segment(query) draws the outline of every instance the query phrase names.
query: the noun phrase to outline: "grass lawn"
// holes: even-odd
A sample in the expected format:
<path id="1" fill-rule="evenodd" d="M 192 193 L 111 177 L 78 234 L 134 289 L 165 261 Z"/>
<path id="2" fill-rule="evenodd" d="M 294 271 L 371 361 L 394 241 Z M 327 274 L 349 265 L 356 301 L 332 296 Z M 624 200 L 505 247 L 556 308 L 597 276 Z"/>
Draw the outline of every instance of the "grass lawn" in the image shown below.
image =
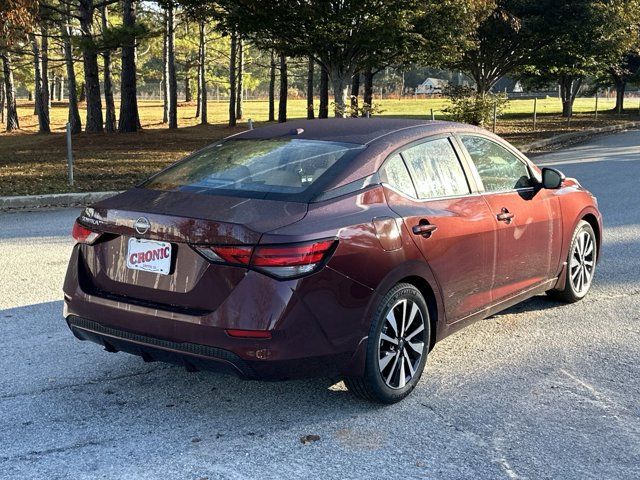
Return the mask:
<path id="1" fill-rule="evenodd" d="M 246 120 L 241 121 L 234 130 L 226 126 L 228 107 L 226 103 L 211 102 L 208 107 L 210 126 L 198 126 L 193 104 L 180 104 L 178 109 L 180 129 L 170 131 L 162 123 L 162 103 L 158 101 L 140 101 L 140 112 L 143 131 L 133 134 L 81 134 L 73 137 L 73 148 L 75 159 L 75 184 L 73 189 L 66 184 L 66 147 L 64 131 L 67 115 L 67 106 L 63 103 L 54 103 L 51 112 L 52 135 L 37 135 L 37 117 L 33 115 L 33 103 L 20 102 L 19 109 L 21 131 L 0 134 L 0 196 L 38 194 L 75 191 L 97 191 L 126 189 L 183 156 L 220 138 L 246 129 Z M 519 147 L 535 140 L 575 130 L 638 120 L 638 111 L 629 109 L 625 115 L 602 114 L 594 121 L 594 99 L 577 99 L 574 107 L 575 115 L 568 126 L 559 115 L 561 104 L 557 97 L 538 101 L 538 128 L 534 132 L 532 122 L 533 100 L 511 100 L 503 117 L 498 120 L 497 132 Z M 384 116 L 419 118 L 429 118 L 432 108 L 437 119 L 447 119 L 442 111 L 446 106 L 446 99 L 413 99 L 377 100 Z M 268 105 L 267 101 L 247 101 L 245 105 L 245 119 L 251 118 L 257 126 L 267 120 Z M 306 110 L 306 100 L 289 100 L 288 118 L 304 118 Z M 600 99 L 598 108 L 602 111 L 613 108 L 613 99 Z M 85 112 L 81 110 L 81 116 L 84 122 Z"/>

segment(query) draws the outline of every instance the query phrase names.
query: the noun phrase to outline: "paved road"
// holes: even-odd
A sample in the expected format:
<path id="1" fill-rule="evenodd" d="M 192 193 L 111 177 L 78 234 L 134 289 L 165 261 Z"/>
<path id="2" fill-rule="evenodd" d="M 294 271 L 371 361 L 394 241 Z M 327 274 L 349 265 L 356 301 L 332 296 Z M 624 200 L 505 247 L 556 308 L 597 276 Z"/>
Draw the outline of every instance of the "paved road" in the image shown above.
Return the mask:
<path id="1" fill-rule="evenodd" d="M 470 327 L 440 343 L 430 355 L 425 375 L 413 395 L 397 406 L 377 407 L 352 399 L 342 386 L 319 380 L 278 383 L 247 382 L 206 373 L 189 374 L 180 368 L 161 364 L 144 364 L 138 357 L 106 353 L 94 344 L 74 340 L 61 319 L 61 286 L 71 245 L 68 235 L 76 210 L 0 214 L 0 478 L 196 478 L 549 478 L 640 478 L 640 201 L 640 132 L 628 132 L 596 139 L 584 145 L 536 159 L 559 167 L 596 193 L 607 220 L 602 261 L 592 293 L 581 303 L 567 306 L 539 297 Z M 305 446 L 298 440 L 305 434 L 318 434 L 321 440 Z"/>

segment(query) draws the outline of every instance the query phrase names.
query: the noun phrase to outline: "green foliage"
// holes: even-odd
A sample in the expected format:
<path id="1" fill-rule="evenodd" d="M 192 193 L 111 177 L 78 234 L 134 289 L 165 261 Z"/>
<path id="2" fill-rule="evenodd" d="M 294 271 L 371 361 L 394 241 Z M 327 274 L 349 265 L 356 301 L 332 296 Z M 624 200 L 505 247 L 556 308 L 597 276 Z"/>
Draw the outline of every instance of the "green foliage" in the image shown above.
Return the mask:
<path id="1" fill-rule="evenodd" d="M 450 105 L 443 111 L 450 116 L 453 121 L 472 124 L 472 125 L 485 126 L 492 122 L 495 108 L 497 118 L 502 114 L 508 104 L 508 97 L 503 93 L 494 94 L 490 93 L 478 93 L 472 88 L 465 86 L 450 85 L 445 88 L 443 93 L 451 101 Z"/>

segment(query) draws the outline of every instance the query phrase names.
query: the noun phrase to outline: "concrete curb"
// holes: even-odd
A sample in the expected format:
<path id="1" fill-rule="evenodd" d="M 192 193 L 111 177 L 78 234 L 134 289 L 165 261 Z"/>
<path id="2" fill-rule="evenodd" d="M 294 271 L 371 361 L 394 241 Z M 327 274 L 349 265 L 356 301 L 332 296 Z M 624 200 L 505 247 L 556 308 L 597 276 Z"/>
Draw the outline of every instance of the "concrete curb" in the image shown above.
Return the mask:
<path id="1" fill-rule="evenodd" d="M 70 193 L 24 196 L 10 196 L 0 197 L 0 210 L 25 209 L 35 209 L 49 207 L 83 206 L 89 204 L 111 197 L 122 192 L 116 191 L 108 191 L 106 192 L 92 192 Z"/>
<path id="2" fill-rule="evenodd" d="M 614 132 L 640 127 L 640 121 L 636 121 L 618 125 L 588 129 L 580 131 L 563 134 L 533 142 L 520 148 L 523 153 L 527 153 L 533 151 L 558 144 L 564 143 L 568 141 L 574 141 L 590 137 L 596 134 Z"/>

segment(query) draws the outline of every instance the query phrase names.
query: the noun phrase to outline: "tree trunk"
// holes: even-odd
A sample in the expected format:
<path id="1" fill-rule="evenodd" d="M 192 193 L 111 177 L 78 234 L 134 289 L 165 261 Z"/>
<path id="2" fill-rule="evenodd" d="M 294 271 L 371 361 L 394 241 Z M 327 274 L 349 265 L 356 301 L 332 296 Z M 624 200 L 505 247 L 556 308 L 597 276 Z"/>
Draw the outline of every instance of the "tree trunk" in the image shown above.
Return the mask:
<path id="1" fill-rule="evenodd" d="M 115 106 L 114 102 L 112 81 L 111 74 L 111 54 L 110 50 L 106 50 L 102 53 L 103 58 L 104 74 L 103 72 L 104 85 L 105 107 L 106 107 L 105 116 L 105 130 L 108 132 L 114 132 L 116 128 Z M 108 15 L 107 6 L 103 5 L 101 9 L 101 19 L 103 32 L 108 29 Z"/>
<path id="2" fill-rule="evenodd" d="M 562 116 L 566 118 L 571 118 L 573 111 L 573 106 L 575 98 L 580 88 L 582 81 L 582 77 L 575 77 L 571 75 L 562 75 L 559 80 L 560 88 L 560 92 L 562 103 Z"/>
<path id="3" fill-rule="evenodd" d="M 627 82 L 623 79 L 619 77 L 614 77 L 616 92 L 616 103 L 614 109 L 617 114 L 622 114 L 624 110 L 624 98 L 626 87 Z"/>
<path id="4" fill-rule="evenodd" d="M 64 99 L 64 78 L 63 74 L 58 76 L 57 91 L 56 100 L 61 103 Z"/>
<path id="5" fill-rule="evenodd" d="M 85 82 L 81 83 L 79 95 L 79 102 L 86 102 L 86 93 Z"/>
<path id="6" fill-rule="evenodd" d="M 318 118 L 323 119 L 328 118 L 329 94 L 328 83 L 329 85 L 328 74 L 326 69 L 321 64 L 321 70 L 319 98 L 319 107 Z"/>
<path id="7" fill-rule="evenodd" d="M 70 37 L 70 19 L 68 15 L 69 8 L 67 5 L 67 17 L 63 19 L 60 26 L 61 30 L 61 34 L 63 41 L 63 48 L 68 81 L 68 88 L 69 92 L 68 99 L 68 121 L 71 127 L 71 133 L 75 134 L 80 133 L 82 129 L 82 125 L 78 107 L 78 101 L 76 80 L 73 55 Z"/>
<path id="8" fill-rule="evenodd" d="M 363 103 L 363 111 L 367 112 L 371 115 L 373 103 L 373 80 L 374 74 L 371 67 L 368 67 L 364 73 L 364 80 Z"/>
<path id="9" fill-rule="evenodd" d="M 169 111 L 169 101 L 168 78 L 168 57 L 167 53 L 168 47 L 168 18 L 167 9 L 164 10 L 163 43 L 163 67 L 161 84 L 163 101 L 163 122 L 164 124 L 168 123 Z"/>
<path id="10" fill-rule="evenodd" d="M 51 98 L 53 94 L 52 88 L 50 88 L 49 69 L 49 54 L 48 39 L 48 27 L 44 21 L 41 27 L 41 62 L 42 88 L 41 92 L 43 99 L 43 107 L 47 120 L 47 124 L 49 123 L 51 102 Z M 50 133 L 48 127 L 45 133 Z"/>
<path id="11" fill-rule="evenodd" d="M 307 97 L 307 119 L 314 119 L 314 97 L 313 93 L 314 81 L 314 75 L 315 63 L 314 58 L 310 56 L 308 60 L 307 86 L 306 99 Z"/>
<path id="12" fill-rule="evenodd" d="M 185 102 L 189 104 L 192 100 L 191 84 L 190 81 L 191 79 L 189 70 L 187 69 L 185 72 L 184 82 L 185 92 Z"/>
<path id="13" fill-rule="evenodd" d="M 200 21 L 199 29 L 200 41 L 200 59 L 199 63 L 200 89 L 200 124 L 205 125 L 208 123 L 207 100 L 206 62 L 206 48 L 207 44 L 206 39 L 206 25 L 205 21 Z"/>
<path id="14" fill-rule="evenodd" d="M 12 63 L 10 53 L 7 52 L 0 55 L 3 61 L 3 73 L 5 85 L 7 114 L 6 123 L 6 131 L 9 132 L 19 128 L 19 122 L 16 103 L 14 85 Z"/>
<path id="15" fill-rule="evenodd" d="M 356 118 L 359 116 L 359 104 L 358 100 L 360 87 L 360 73 L 355 73 L 352 79 L 351 88 L 351 102 L 350 107 L 351 113 L 351 117 Z"/>
<path id="16" fill-rule="evenodd" d="M 139 124 L 139 117 L 137 101 L 136 60 L 136 39 L 134 34 L 128 33 L 134 31 L 136 23 L 136 6 L 134 0 L 125 0 L 122 2 L 123 14 L 123 26 L 127 33 L 123 39 L 121 51 L 121 98 L 118 131 L 122 133 L 137 132 Z"/>
<path id="17" fill-rule="evenodd" d="M 80 19 L 84 73 L 84 88 L 87 105 L 86 124 L 85 131 L 89 133 L 97 133 L 103 131 L 102 101 L 100 92 L 99 73 L 96 44 L 93 35 L 93 19 L 94 9 L 93 0 L 79 0 L 78 5 L 78 11 Z"/>
<path id="18" fill-rule="evenodd" d="M 0 123 L 5 123 L 5 102 L 6 98 L 5 93 L 5 86 L 3 81 L 1 84 L 0 82 Z"/>
<path id="19" fill-rule="evenodd" d="M 283 123 L 287 121 L 287 105 L 288 87 L 288 83 L 287 62 L 285 54 L 281 53 L 280 56 L 280 84 L 279 97 L 278 120 L 279 123 Z"/>
<path id="20" fill-rule="evenodd" d="M 200 118 L 201 96 L 201 90 L 202 86 L 201 77 L 202 51 L 202 43 L 201 28 L 202 22 L 199 22 L 199 40 L 198 44 L 197 65 L 197 71 L 196 78 L 197 76 L 196 105 L 196 109 L 195 118 Z"/>
<path id="21" fill-rule="evenodd" d="M 237 78 L 237 85 L 236 113 L 236 119 L 240 121 L 243 117 L 243 98 L 244 82 L 243 78 L 244 68 L 244 44 L 243 40 L 240 35 L 238 38 L 238 50 L 237 55 L 238 55 Z"/>
<path id="22" fill-rule="evenodd" d="M 237 34 L 234 29 L 231 35 L 229 71 L 229 127 L 236 127 L 236 89 L 237 85 L 236 72 L 237 46 Z"/>
<path id="23" fill-rule="evenodd" d="M 275 121 L 275 93 L 276 71 L 276 65 L 275 54 L 274 50 L 271 50 L 270 74 L 269 93 L 269 102 L 268 121 Z"/>
<path id="24" fill-rule="evenodd" d="M 170 2 L 167 10 L 167 37 L 168 35 L 167 48 L 168 76 L 169 96 L 169 128 L 174 129 L 178 127 L 177 118 L 177 84 L 175 60 L 175 35 L 174 12 L 174 6 L 173 2 Z"/>
<path id="25" fill-rule="evenodd" d="M 39 127 L 39 133 L 50 133 L 50 129 L 48 111 L 46 107 L 46 100 L 43 88 L 44 88 L 41 70 L 41 61 L 42 63 L 41 53 L 36 36 L 32 32 L 29 37 L 32 44 L 32 48 L 34 59 L 34 72 L 35 94 L 35 100 L 36 112 L 38 117 Z"/>
<path id="26" fill-rule="evenodd" d="M 352 71 L 341 69 L 335 66 L 330 69 L 329 73 L 334 93 L 334 101 L 335 105 L 334 114 L 336 118 L 344 118 L 346 114 L 346 109 L 349 86 L 349 81 L 353 75 Z"/>

